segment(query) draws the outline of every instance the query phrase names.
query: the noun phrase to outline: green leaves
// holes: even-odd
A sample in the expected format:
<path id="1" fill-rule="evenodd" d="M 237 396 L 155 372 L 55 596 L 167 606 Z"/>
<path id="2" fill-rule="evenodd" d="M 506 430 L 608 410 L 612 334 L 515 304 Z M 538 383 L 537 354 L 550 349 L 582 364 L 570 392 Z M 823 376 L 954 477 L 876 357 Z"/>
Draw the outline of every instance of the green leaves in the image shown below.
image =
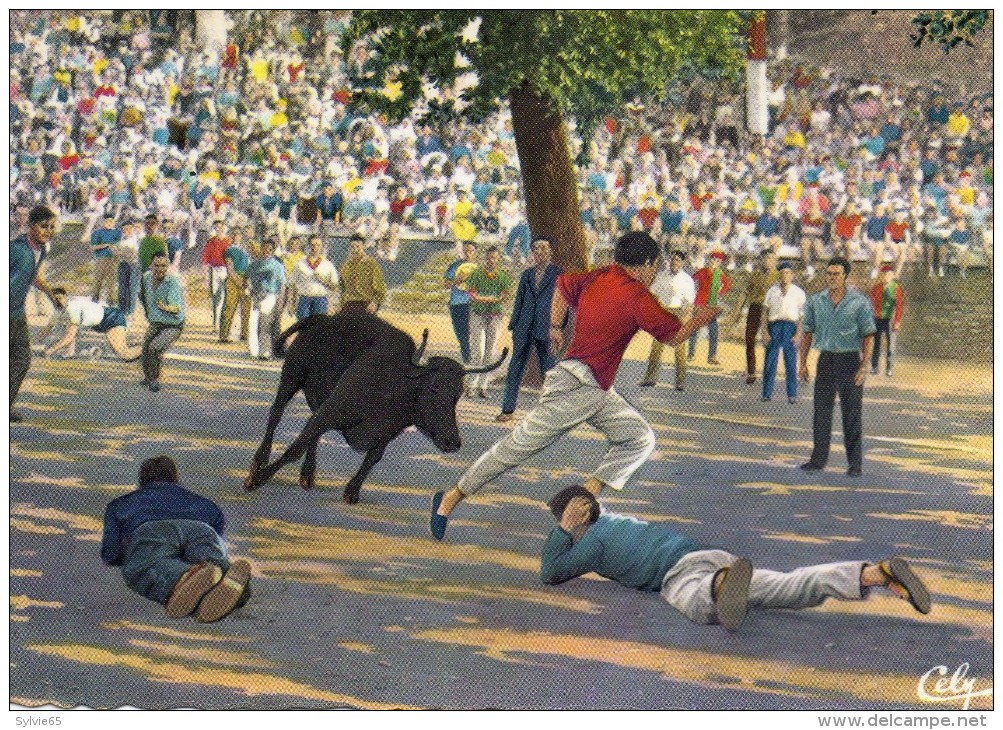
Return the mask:
<path id="1" fill-rule="evenodd" d="M 918 49 L 924 42 L 932 42 L 940 44 L 946 54 L 954 48 L 963 43 L 973 48 L 972 38 L 982 30 L 989 17 L 989 11 L 959 10 L 950 11 L 929 11 L 918 14 L 911 20 L 916 30 L 909 35 Z"/>
<path id="2" fill-rule="evenodd" d="M 353 12 L 353 22 L 343 41 L 346 58 L 353 59 L 358 42 L 368 47 L 370 58 L 360 67 L 350 63 L 352 85 L 360 90 L 352 100 L 364 109 L 384 111 L 396 121 L 423 99 L 422 82 L 428 80 L 441 89 L 451 87 L 460 73 L 474 70 L 479 83 L 462 94 L 463 115 L 475 119 L 484 116 L 526 82 L 542 96 L 551 100 L 558 112 L 574 115 L 585 129 L 593 126 L 601 116 L 621 108 L 625 101 L 636 96 L 664 100 L 669 81 L 681 73 L 699 73 L 705 69 L 716 75 L 734 75 L 744 64 L 744 34 L 746 22 L 737 11 L 620 11 L 542 10 L 424 11 L 370 10 Z M 382 92 L 389 77 L 401 86 L 401 96 L 393 101 Z M 476 17 L 481 19 L 475 42 L 462 35 Z M 455 61 L 458 51 L 471 62 L 470 69 L 456 69 Z"/>

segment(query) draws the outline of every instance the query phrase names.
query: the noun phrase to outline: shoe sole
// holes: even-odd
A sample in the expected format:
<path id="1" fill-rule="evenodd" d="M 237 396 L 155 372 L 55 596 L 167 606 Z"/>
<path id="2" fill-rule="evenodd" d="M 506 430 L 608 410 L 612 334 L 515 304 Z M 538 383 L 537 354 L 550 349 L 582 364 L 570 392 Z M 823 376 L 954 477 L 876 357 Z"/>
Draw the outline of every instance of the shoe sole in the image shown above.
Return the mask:
<path id="1" fill-rule="evenodd" d="M 178 583 L 173 590 L 166 605 L 167 615 L 172 618 L 181 618 L 192 614 L 206 594 L 218 584 L 222 576 L 222 570 L 214 564 L 204 564 L 197 570 L 189 574 Z"/>
<path id="2" fill-rule="evenodd" d="M 743 558 L 739 558 L 731 565 L 718 590 L 715 604 L 719 622 L 728 631 L 737 631 L 743 623 L 747 613 L 748 603 L 748 595 L 753 569 L 751 562 Z"/>
<path id="3" fill-rule="evenodd" d="M 229 569 L 223 579 L 203 597 L 196 614 L 196 620 L 202 623 L 211 623 L 221 619 L 233 611 L 243 595 L 251 576 L 251 566 L 247 561 L 241 559 L 232 562 Z"/>
<path id="4" fill-rule="evenodd" d="M 916 610 L 923 614 L 928 614 L 932 607 L 930 595 L 922 581 L 912 570 L 904 558 L 894 557 L 887 562 L 888 569 L 885 573 L 890 573 L 891 578 L 902 585 L 907 592 L 909 601 Z"/>

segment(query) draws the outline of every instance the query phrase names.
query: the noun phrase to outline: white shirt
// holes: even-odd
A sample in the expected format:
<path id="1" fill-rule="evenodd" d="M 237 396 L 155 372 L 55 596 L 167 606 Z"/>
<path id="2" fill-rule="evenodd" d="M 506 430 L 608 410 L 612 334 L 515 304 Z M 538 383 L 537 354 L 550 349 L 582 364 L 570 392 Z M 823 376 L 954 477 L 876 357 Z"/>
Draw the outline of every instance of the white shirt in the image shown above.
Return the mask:
<path id="1" fill-rule="evenodd" d="M 104 319 L 105 313 L 105 309 L 103 305 L 93 302 L 89 297 L 69 297 L 67 302 L 66 311 L 70 323 L 82 327 L 93 327 L 99 324 Z"/>
<path id="2" fill-rule="evenodd" d="M 339 280 L 337 271 L 333 263 L 326 258 L 323 259 L 316 269 L 311 269 L 306 256 L 297 263 L 293 273 L 292 282 L 300 296 L 311 297 L 324 297 L 329 296 L 333 293 L 332 289 L 337 287 Z M 327 282 L 328 287 L 322 282 Z"/>
<path id="3" fill-rule="evenodd" d="M 804 291 L 792 282 L 785 295 L 779 282 L 770 287 L 765 296 L 764 305 L 767 315 L 767 322 L 780 321 L 800 322 L 802 317 L 806 302 L 806 296 Z"/>
<path id="4" fill-rule="evenodd" d="M 662 269 L 657 275 L 650 288 L 663 307 L 671 309 L 694 305 L 696 293 L 695 283 L 691 276 L 684 271 L 673 274 L 667 269 Z"/>

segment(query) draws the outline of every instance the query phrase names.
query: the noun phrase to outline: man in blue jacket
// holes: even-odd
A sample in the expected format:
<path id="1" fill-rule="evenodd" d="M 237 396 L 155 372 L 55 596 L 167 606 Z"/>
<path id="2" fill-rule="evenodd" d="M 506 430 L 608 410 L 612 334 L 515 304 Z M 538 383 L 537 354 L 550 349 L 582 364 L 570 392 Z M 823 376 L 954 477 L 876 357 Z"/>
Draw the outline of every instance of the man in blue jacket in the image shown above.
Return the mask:
<path id="1" fill-rule="evenodd" d="M 42 270 L 46 248 L 52 238 L 56 228 L 56 215 L 46 206 L 37 206 L 29 212 L 27 233 L 16 238 L 10 243 L 10 283 L 9 287 L 10 315 L 9 340 L 10 422 L 20 422 L 23 418 L 12 409 L 31 362 L 31 349 L 30 332 L 25 309 L 26 298 L 31 286 L 35 285 L 55 304 L 55 298 Z"/>
<path id="2" fill-rule="evenodd" d="M 178 485 L 177 463 L 169 456 L 161 455 L 144 461 L 139 470 L 139 489 L 112 500 L 106 507 L 101 552 L 103 563 L 121 567 L 127 587 L 143 596 L 165 606 L 169 617 L 178 618 L 197 612 L 196 617 L 199 622 L 217 621 L 245 603 L 249 595 L 250 565 L 245 559 L 229 561 L 222 539 L 225 521 L 219 507 L 210 500 Z"/>
<path id="3" fill-rule="evenodd" d="M 532 248 L 535 266 L 526 269 L 521 276 L 511 318 L 508 327 L 513 334 L 513 354 L 509 365 L 501 412 L 495 419 L 501 423 L 512 420 L 518 397 L 518 392 L 533 348 L 535 347 L 539 362 L 541 377 L 554 365 L 554 358 L 550 350 L 550 312 L 557 278 L 562 272 L 561 268 L 552 263 L 552 243 L 549 238 L 540 237 L 533 242 Z"/>
<path id="4" fill-rule="evenodd" d="M 924 584 L 902 557 L 895 557 L 876 564 L 854 561 L 803 567 L 787 573 L 752 568 L 751 562 L 719 549 L 701 549 L 691 538 L 668 528 L 615 513 L 602 513 L 593 494 L 581 486 L 567 487 L 552 498 L 549 505 L 559 523 L 545 543 L 541 563 L 541 580 L 548 584 L 558 584 L 592 571 L 625 586 L 645 591 L 659 591 L 666 601 L 695 623 L 708 624 L 719 623 L 731 632 L 739 629 L 749 608 L 775 608 L 796 609 L 817 606 L 830 597 L 842 600 L 862 600 L 872 587 L 884 586 L 925 615 L 931 610 L 930 596 Z"/>

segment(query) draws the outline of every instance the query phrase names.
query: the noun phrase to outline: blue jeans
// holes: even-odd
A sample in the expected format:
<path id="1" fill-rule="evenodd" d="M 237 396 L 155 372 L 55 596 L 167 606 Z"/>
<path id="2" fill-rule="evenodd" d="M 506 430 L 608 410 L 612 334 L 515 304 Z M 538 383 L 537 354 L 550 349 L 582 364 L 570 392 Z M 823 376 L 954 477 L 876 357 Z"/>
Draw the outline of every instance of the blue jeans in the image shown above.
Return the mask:
<path id="1" fill-rule="evenodd" d="M 762 394 L 764 398 L 772 398 L 778 366 L 780 351 L 783 350 L 787 396 L 791 398 L 797 397 L 797 356 L 793 338 L 797 330 L 797 323 L 790 321 L 777 320 L 768 324 L 770 342 L 766 350 L 763 374 L 763 389 Z"/>
<path id="2" fill-rule="evenodd" d="M 533 348 L 535 345 L 542 377 L 554 364 L 554 358 L 550 351 L 550 341 L 531 338 L 514 340 L 512 356 L 507 374 L 506 383 L 502 406 L 502 413 L 513 413 L 517 402 L 519 389 Z"/>
<path id="3" fill-rule="evenodd" d="M 708 359 L 715 359 L 717 354 L 719 331 L 718 321 L 714 319 L 707 326 L 709 344 Z M 688 351 L 688 356 L 691 360 L 695 354 L 696 345 L 699 333 L 699 330 L 690 337 Z"/>
<path id="4" fill-rule="evenodd" d="M 156 520 L 141 524 L 126 540 L 122 574 L 128 587 L 143 596 L 162 605 L 166 604 L 172 590 L 182 575 L 194 565 L 206 561 L 217 563 L 224 572 L 229 569 L 229 562 L 222 540 L 212 527 L 203 522 L 192 520 Z"/>
<path id="5" fill-rule="evenodd" d="M 469 364 L 470 360 L 470 334 L 469 325 L 470 305 L 469 304 L 462 304 L 450 305 L 449 309 L 454 332 L 459 344 L 462 360 L 464 364 Z"/>
<path id="6" fill-rule="evenodd" d="M 531 233 L 528 224 L 524 223 L 519 223 L 512 228 L 509 234 L 505 252 L 507 256 L 511 256 L 514 247 L 518 245 L 523 257 L 528 258 L 531 251 Z"/>
<path id="7" fill-rule="evenodd" d="M 298 299 L 296 314 L 297 321 L 302 320 L 316 314 L 326 314 L 328 310 L 328 298 L 323 296 L 315 297 L 310 297 L 302 296 Z"/>

